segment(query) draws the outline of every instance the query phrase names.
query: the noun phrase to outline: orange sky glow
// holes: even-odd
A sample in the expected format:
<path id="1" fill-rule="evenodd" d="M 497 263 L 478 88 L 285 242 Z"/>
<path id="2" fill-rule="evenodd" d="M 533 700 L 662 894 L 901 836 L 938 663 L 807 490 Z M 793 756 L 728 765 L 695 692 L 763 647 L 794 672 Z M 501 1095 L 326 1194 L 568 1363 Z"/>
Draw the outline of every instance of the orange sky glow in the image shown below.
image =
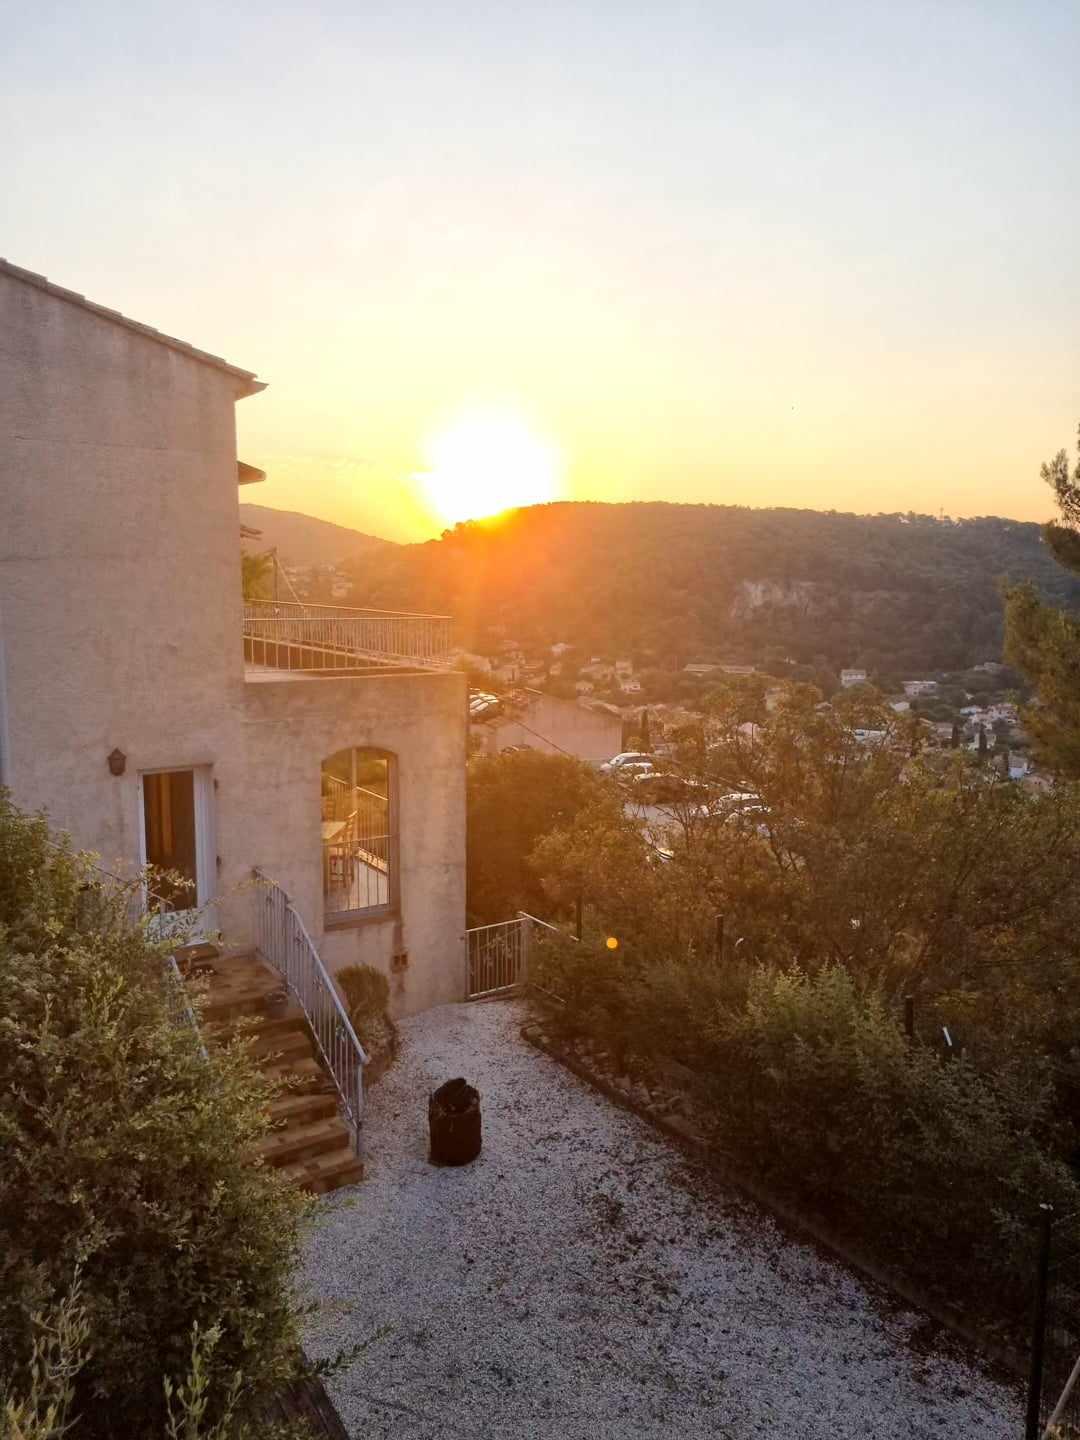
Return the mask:
<path id="1" fill-rule="evenodd" d="M 518 8 L 477 0 L 437 8 L 417 0 L 349 7 L 325 0 L 301 7 L 102 4 L 25 7 L 0 54 L 0 176 L 7 258 L 260 374 L 270 388 L 238 407 L 241 456 L 270 476 L 249 498 L 399 540 L 422 540 L 472 512 L 551 496 L 1048 518 L 1053 507 L 1038 465 L 1074 437 L 1080 406 L 1080 282 L 1074 138 L 1080 131 L 1080 10 L 1055 4 L 952 6 L 838 0 L 824 9 L 790 1 L 589 5 L 560 0 Z"/>

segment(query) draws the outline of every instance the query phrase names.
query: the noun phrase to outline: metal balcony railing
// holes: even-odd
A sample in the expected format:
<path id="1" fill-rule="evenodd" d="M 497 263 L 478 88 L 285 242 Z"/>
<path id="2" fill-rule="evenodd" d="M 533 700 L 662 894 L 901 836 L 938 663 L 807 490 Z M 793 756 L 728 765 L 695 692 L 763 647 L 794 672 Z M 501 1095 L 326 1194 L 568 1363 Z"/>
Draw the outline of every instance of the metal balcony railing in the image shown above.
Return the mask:
<path id="1" fill-rule="evenodd" d="M 449 669 L 452 619 L 448 616 L 318 605 L 292 601 L 247 601 L 244 605 L 243 634 L 244 659 L 250 664 L 284 670 L 318 673 L 344 673 L 384 668 Z"/>

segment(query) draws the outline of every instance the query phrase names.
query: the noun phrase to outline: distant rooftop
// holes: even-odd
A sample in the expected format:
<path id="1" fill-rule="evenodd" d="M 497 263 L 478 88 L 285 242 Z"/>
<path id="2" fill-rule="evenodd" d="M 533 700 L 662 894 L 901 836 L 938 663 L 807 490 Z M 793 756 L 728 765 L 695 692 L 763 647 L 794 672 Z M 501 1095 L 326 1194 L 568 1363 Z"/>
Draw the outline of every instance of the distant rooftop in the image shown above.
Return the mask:
<path id="1" fill-rule="evenodd" d="M 185 342 L 125 316 L 119 312 L 91 301 L 81 294 L 57 285 L 44 276 L 22 268 L 0 257 L 0 274 L 6 275 L 34 287 L 166 346 L 200 362 L 222 370 L 242 383 L 244 395 L 252 395 L 266 388 L 265 382 L 258 381 L 254 373 L 233 366 L 220 357 L 201 350 Z"/>

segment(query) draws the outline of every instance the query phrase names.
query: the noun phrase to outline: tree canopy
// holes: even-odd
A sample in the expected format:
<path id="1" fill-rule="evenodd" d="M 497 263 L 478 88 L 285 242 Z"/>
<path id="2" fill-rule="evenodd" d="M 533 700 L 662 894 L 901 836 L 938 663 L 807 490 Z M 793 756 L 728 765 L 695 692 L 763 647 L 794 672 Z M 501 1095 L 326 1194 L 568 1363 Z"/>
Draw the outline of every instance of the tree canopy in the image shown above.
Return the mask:
<path id="1" fill-rule="evenodd" d="M 436 541 L 379 552 L 353 567 L 353 603 L 452 613 L 460 642 L 469 650 L 483 645 L 493 626 L 526 645 L 574 644 L 580 654 L 629 655 L 642 666 L 676 667 L 696 659 L 761 664 L 773 656 L 835 673 L 848 665 L 899 675 L 960 668 L 1000 657 L 1004 627 L 1000 582 L 1031 582 L 1058 607 L 1080 609 L 1080 583 L 1057 565 L 1037 525 L 990 517 L 956 520 L 919 515 L 859 515 L 807 510 L 651 503 L 557 503 L 512 511 L 494 521 L 459 525 Z"/>
<path id="2" fill-rule="evenodd" d="M 1026 712 L 1025 720 L 1041 759 L 1063 775 L 1080 778 L 1080 618 L 1045 601 L 1030 581 L 1013 587 L 1007 597 L 1006 651 L 1011 661 L 1026 673 L 1036 690 L 1036 703 Z M 1043 533 L 1048 549 L 1067 573 L 1080 575 L 1080 444 L 1075 468 L 1071 472 L 1067 452 L 1063 449 L 1041 467 L 1042 478 L 1053 490 L 1061 519 L 1044 526 Z"/>

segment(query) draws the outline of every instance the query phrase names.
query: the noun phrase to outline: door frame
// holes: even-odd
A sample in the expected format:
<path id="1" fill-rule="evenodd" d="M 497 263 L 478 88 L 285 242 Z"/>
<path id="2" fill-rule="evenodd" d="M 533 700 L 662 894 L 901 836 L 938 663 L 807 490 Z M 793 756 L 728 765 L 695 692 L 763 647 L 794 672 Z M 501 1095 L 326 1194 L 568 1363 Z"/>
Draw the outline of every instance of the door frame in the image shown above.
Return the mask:
<path id="1" fill-rule="evenodd" d="M 217 918 L 214 904 L 217 874 L 213 769 L 212 764 L 176 764 L 150 767 L 138 771 L 138 848 L 140 868 L 145 868 L 148 862 L 146 847 L 146 820 L 144 776 L 159 774 L 192 772 L 193 777 L 196 867 L 195 904 L 189 910 L 173 912 L 182 922 L 198 918 L 192 939 L 217 930 Z M 148 894 L 143 886 L 144 903 L 148 903 Z"/>

